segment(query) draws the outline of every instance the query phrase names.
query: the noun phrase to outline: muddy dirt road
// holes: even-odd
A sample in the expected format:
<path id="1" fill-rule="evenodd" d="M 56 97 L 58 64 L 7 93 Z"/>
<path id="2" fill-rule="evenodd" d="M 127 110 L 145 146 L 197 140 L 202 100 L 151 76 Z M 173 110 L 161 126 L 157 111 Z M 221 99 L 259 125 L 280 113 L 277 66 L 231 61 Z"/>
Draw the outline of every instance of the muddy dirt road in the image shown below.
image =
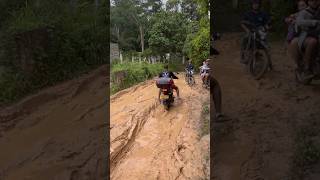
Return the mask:
<path id="1" fill-rule="evenodd" d="M 258 81 L 254 80 L 244 69 L 239 60 L 240 34 L 225 34 L 222 40 L 217 43 L 217 49 L 221 50 L 221 55 L 214 60 L 214 72 L 215 76 L 221 85 L 223 98 L 223 110 L 233 121 L 221 123 L 216 123 L 212 126 L 215 136 L 213 149 L 215 154 L 213 159 L 214 169 L 214 180 L 279 180 L 302 179 L 315 180 L 320 178 L 319 174 L 320 166 L 315 163 L 311 168 L 313 172 L 304 173 L 303 177 L 296 175 L 302 169 L 297 169 L 296 160 L 302 158 L 302 154 L 296 153 L 298 143 L 296 140 L 297 133 L 304 127 L 310 125 L 319 128 L 320 102 L 320 82 L 315 82 L 310 86 L 304 86 L 296 84 L 293 76 L 294 65 L 291 60 L 287 57 L 283 42 L 272 42 L 271 57 L 275 67 L 274 72 L 268 72 L 262 80 Z M 319 133 L 313 135 L 319 143 Z"/>
<path id="2" fill-rule="evenodd" d="M 199 75 L 196 78 L 197 85 L 193 87 L 189 87 L 184 81 L 184 77 L 181 73 L 175 81 L 180 90 L 181 101 L 175 102 L 174 106 L 167 113 L 164 109 L 157 101 L 158 90 L 153 79 L 118 93 L 111 97 L 111 109 L 110 113 L 111 119 L 110 125 L 111 130 L 110 134 L 111 148 L 111 179 L 118 180 L 127 180 L 158 179 L 162 180 L 181 179 L 204 179 L 209 176 L 206 165 L 209 158 L 209 136 L 205 136 L 200 138 L 199 134 L 201 111 L 203 103 L 209 100 L 209 92 L 201 87 Z"/>
<path id="3" fill-rule="evenodd" d="M 101 179 L 107 177 L 106 154 L 108 150 L 105 146 L 107 142 L 106 129 L 108 127 L 107 120 L 107 88 L 108 80 L 107 65 L 93 72 L 80 78 L 63 83 L 54 87 L 49 88 L 29 97 L 14 105 L 0 110 L 0 180 L 71 180 L 94 179 Z"/>

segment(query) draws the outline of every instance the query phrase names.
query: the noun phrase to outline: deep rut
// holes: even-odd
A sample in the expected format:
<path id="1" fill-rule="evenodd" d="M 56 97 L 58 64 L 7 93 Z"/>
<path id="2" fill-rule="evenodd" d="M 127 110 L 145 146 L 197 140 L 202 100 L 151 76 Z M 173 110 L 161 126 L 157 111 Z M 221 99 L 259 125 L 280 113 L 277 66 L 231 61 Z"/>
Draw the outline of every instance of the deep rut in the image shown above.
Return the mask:
<path id="1" fill-rule="evenodd" d="M 114 95 L 111 99 L 111 167 L 111 179 L 130 179 L 134 180 L 147 179 L 190 179 L 205 178 L 204 167 L 204 159 L 203 154 L 209 153 L 209 149 L 204 147 L 200 142 L 199 131 L 202 104 L 209 99 L 209 92 L 198 85 L 191 88 L 184 81 L 183 75 L 179 75 L 179 80 L 175 81 L 180 90 L 182 99 L 175 102 L 173 107 L 167 113 L 157 101 L 156 97 L 158 92 L 153 80 L 148 81 Z M 200 85 L 200 80 L 198 76 L 196 79 Z"/>

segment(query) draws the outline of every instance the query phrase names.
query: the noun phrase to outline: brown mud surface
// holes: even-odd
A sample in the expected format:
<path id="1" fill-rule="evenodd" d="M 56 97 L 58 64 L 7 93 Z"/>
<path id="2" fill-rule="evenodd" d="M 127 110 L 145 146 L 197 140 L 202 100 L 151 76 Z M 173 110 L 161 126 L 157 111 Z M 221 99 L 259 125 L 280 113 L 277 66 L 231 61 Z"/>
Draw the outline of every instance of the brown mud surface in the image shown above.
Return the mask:
<path id="1" fill-rule="evenodd" d="M 193 179 L 205 179 L 209 177 L 208 168 L 205 164 L 209 157 L 209 135 L 200 138 L 199 132 L 202 106 L 204 102 L 209 101 L 209 91 L 202 88 L 199 76 L 196 76 L 196 86 L 190 87 L 185 83 L 183 74 L 178 74 L 179 79 L 175 80 L 175 84 L 179 87 L 181 100 L 175 102 L 173 107 L 166 111 L 157 100 L 158 93 L 158 89 L 155 85 L 155 81 L 151 80 L 137 85 L 131 88 L 121 91 L 111 97 L 111 108 L 110 112 L 111 120 L 110 125 L 111 130 L 110 134 L 111 148 L 110 152 L 111 179 L 118 180 L 142 180 L 149 179 L 170 180 Z"/>
<path id="2" fill-rule="evenodd" d="M 314 180 L 319 179 L 320 165 L 314 164 L 303 177 L 298 177 L 297 172 L 301 171 L 300 167 L 296 165 L 296 160 L 302 155 L 296 152 L 298 142 L 296 140 L 297 133 L 305 126 L 312 126 L 317 127 L 319 133 L 320 101 L 320 83 L 315 81 L 309 86 L 300 85 L 295 82 L 293 61 L 288 58 L 283 42 L 272 42 L 271 47 L 271 56 L 274 66 L 274 71 L 267 72 L 263 79 L 257 81 L 250 77 L 240 62 L 240 39 L 241 35 L 237 33 L 233 33 L 224 35 L 221 41 L 217 41 L 217 48 L 222 52 L 214 61 L 214 75 L 219 82 L 222 88 L 223 112 L 233 120 L 212 125 L 212 131 L 214 134 L 214 147 L 210 148 L 214 150 L 214 158 L 210 161 L 214 161 L 213 174 L 215 180 L 282 180 L 299 179 Z"/>
<path id="3" fill-rule="evenodd" d="M 17 104 L 4 108 L 0 110 L 0 179 L 11 180 L 71 180 L 94 179 L 100 179 L 107 177 L 106 155 L 107 151 L 106 146 L 107 141 L 106 130 L 108 126 L 107 121 L 107 103 L 108 66 L 104 66 L 92 72 L 77 79 L 65 82 L 53 87 L 48 88 L 34 95 L 27 97 Z"/>

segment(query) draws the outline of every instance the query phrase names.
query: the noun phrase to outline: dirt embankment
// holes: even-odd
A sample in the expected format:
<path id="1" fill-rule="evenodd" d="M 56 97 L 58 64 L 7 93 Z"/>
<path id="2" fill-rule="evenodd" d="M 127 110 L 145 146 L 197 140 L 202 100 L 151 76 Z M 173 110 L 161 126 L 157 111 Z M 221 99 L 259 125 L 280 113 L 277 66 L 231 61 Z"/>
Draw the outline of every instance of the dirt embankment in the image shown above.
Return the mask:
<path id="1" fill-rule="evenodd" d="M 142 83 L 136 86 L 120 92 L 111 97 L 111 132 L 110 136 L 111 146 L 111 179 L 123 180 L 160 179 L 166 180 L 171 179 L 204 179 L 209 176 L 205 161 L 209 159 L 209 135 L 200 139 L 200 131 L 201 111 L 203 103 L 209 100 L 209 92 L 201 87 L 199 76 L 196 76 L 197 85 L 193 87 L 189 87 L 184 80 L 183 75 L 179 75 L 179 80 L 175 81 L 180 90 L 181 100 L 175 102 L 174 106 L 167 112 L 157 101 L 158 90 L 153 80 Z"/>
<path id="2" fill-rule="evenodd" d="M 89 74 L 77 79 L 69 81 L 53 87 L 44 90 L 32 96 L 28 97 L 16 104 L 0 110 L 0 179 L 13 180 L 33 180 L 37 179 L 50 180 L 64 180 L 99 179 L 107 177 L 106 156 L 107 149 L 106 146 L 107 141 L 106 130 L 108 126 L 107 121 L 107 90 L 108 79 L 107 66 L 104 66 Z"/>
<path id="3" fill-rule="evenodd" d="M 313 180 L 320 179 L 320 164 L 313 164 L 307 172 L 299 163 L 302 159 L 306 158 L 304 153 L 299 152 L 297 137 L 303 128 L 312 126 L 319 129 L 320 105 L 320 88 L 319 81 L 310 86 L 306 86 L 300 85 L 295 82 L 293 71 L 294 67 L 293 61 L 288 58 L 283 42 L 272 42 L 271 47 L 271 56 L 275 70 L 267 73 L 263 79 L 259 81 L 254 80 L 244 69 L 242 65 L 239 61 L 240 53 L 240 34 L 226 34 L 221 41 L 217 42 L 217 49 L 221 50 L 221 55 L 214 60 L 214 73 L 221 85 L 223 98 L 223 110 L 233 121 L 221 123 L 215 123 L 212 128 L 215 134 L 214 147 L 211 147 L 215 153 L 213 161 L 214 167 L 214 179 L 220 180 L 237 180 L 235 179 L 252 180 L 262 179 L 266 180 L 287 179 L 304 179 Z M 313 134 L 314 142 L 320 142 L 319 133 Z M 301 170 L 305 172 L 303 177 L 297 176 Z"/>

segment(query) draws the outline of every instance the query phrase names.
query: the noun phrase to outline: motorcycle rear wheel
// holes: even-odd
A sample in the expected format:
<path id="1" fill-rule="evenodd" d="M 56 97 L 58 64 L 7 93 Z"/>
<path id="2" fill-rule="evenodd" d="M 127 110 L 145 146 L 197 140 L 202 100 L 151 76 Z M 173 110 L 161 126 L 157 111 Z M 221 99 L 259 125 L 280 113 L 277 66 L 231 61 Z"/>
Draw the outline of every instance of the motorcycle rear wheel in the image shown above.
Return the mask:
<path id="1" fill-rule="evenodd" d="M 249 70 L 250 74 L 254 77 L 255 80 L 257 80 L 261 79 L 268 69 L 270 65 L 271 60 L 268 52 L 265 48 L 264 50 L 259 50 L 255 51 L 252 58 L 249 62 Z"/>
<path id="2" fill-rule="evenodd" d="M 302 79 L 300 74 L 302 73 L 300 71 L 296 69 L 295 72 L 295 78 L 296 82 L 304 85 L 308 85 L 312 82 L 312 78 L 308 79 Z"/>

